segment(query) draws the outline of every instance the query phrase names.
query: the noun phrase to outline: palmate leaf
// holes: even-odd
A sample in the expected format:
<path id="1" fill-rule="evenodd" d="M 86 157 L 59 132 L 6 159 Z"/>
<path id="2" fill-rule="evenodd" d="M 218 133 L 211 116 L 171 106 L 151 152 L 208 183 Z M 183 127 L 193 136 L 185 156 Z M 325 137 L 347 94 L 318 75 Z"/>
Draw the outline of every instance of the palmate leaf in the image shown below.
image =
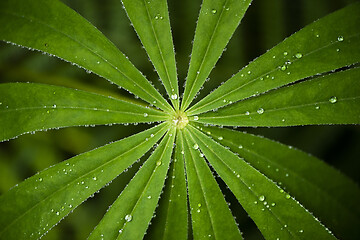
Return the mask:
<path id="1" fill-rule="evenodd" d="M 189 109 L 188 114 L 193 115 L 212 110 L 267 91 L 314 75 L 330 71 L 359 62 L 360 60 L 360 49 L 356 46 L 360 46 L 360 34 L 358 28 L 360 24 L 360 3 L 356 3 L 344 8 L 325 17 L 307 26 L 252 62 L 217 89 Z"/>
<path id="2" fill-rule="evenodd" d="M 9 191 L 0 197 L 0 239 L 38 239 L 75 208 L 85 200 L 121 173 L 149 150 L 164 134 L 167 129 L 167 124 L 162 124 L 148 130 L 119 141 L 77 156 L 58 164 L 31 177 Z"/>
<path id="3" fill-rule="evenodd" d="M 23 113 L 15 111 L 13 117 L 6 109 L 3 115 L 13 119 L 35 119 L 27 122 L 29 128 L 13 134 L 14 136 L 26 131 L 69 125 L 165 121 L 165 123 L 120 141 L 78 156 L 52 167 L 28 179 L 0 197 L 0 239 L 36 239 L 42 236 L 72 210 L 134 163 L 155 145 L 156 149 L 117 199 L 90 236 L 91 239 L 141 239 L 148 230 L 147 239 L 241 239 L 242 237 L 211 170 L 214 170 L 224 181 L 267 239 L 332 239 L 336 238 L 306 208 L 312 211 L 341 236 L 359 233 L 355 228 L 344 226 L 346 219 L 353 219 L 354 224 L 358 223 L 358 207 L 354 204 L 360 192 L 353 183 L 331 169 L 295 150 L 256 137 L 227 130 L 201 127 L 199 131 L 192 126 L 196 123 L 242 126 L 277 126 L 334 123 L 359 123 L 358 96 L 359 88 L 355 80 L 359 74 L 358 66 L 348 66 L 359 62 L 359 34 L 357 30 L 359 4 L 341 10 L 305 28 L 259 58 L 202 101 L 188 109 L 191 103 L 208 76 L 250 4 L 251 0 L 203 0 L 195 36 L 191 60 L 180 112 L 175 60 L 166 0 L 123 0 L 123 4 L 134 27 L 164 85 L 173 107 L 156 90 L 119 50 L 95 28 L 72 10 L 56 0 L 47 1 L 3 0 L 0 4 L 0 39 L 55 55 L 89 70 L 128 90 L 161 110 L 85 92 L 36 84 L 15 84 L 6 86 L 28 89 L 17 92 L 5 90 L 0 109 L 34 106 L 39 107 L 39 112 Z M 354 188 L 354 196 L 345 190 L 335 193 L 336 187 L 327 185 L 321 177 L 314 176 L 317 171 L 328 177 L 335 175 L 329 183 Z M 256 142 L 259 147 L 245 144 L 242 150 L 238 149 L 239 139 Z M 293 163 L 282 164 L 282 156 L 294 157 Z M 278 176 L 270 171 L 276 167 L 286 175 Z M 315 168 L 310 171 L 295 166 L 300 161 L 304 161 L 304 168 Z M 53 111 L 55 119 L 44 119 L 48 111 Z M 213 113 L 205 113 L 231 103 L 235 103 Z M 200 132 L 212 131 L 214 139 Z M 328 202 L 320 206 L 323 197 L 328 197 Z M 355 198 L 354 201 L 343 200 L 342 196 Z M 339 207 L 336 211 L 329 213 L 332 207 Z M 5 125 L 14 128 L 8 119 Z M 48 121 L 42 124 L 37 122 L 43 119 Z M 85 113 L 77 112 L 81 106 Z M 294 199 L 304 201 L 303 206 Z M 174 140 L 177 148 L 173 154 Z M 298 80 L 305 80 L 287 87 Z M 321 77 L 312 77 L 321 72 Z M 101 113 L 99 109 L 110 109 Z M 314 195 L 319 198 L 311 202 Z M 344 224 L 336 223 L 340 218 Z M 19 105 L 11 105 L 12 100 Z M 335 74 L 327 72 L 337 70 Z"/>
<path id="4" fill-rule="evenodd" d="M 100 32 L 92 25 L 71 9 L 59 1 L 53 0 L 49 1 L 45 0 L 29 1 L 25 0 L 5 0 L 0 2 L 0 39 L 9 42 L 32 49 L 36 49 L 56 56 L 93 72 L 124 88 L 157 107 L 171 111 L 171 107 L 161 95 L 116 47 Z"/>
<path id="5" fill-rule="evenodd" d="M 256 97 L 250 98 L 225 107 L 215 112 L 210 112 L 199 115 L 199 122 L 231 126 L 287 126 L 317 124 L 360 124 L 360 86 L 358 78 L 360 74 L 360 68 L 353 68 L 348 70 L 327 75 L 275 90 Z"/>
<path id="6" fill-rule="evenodd" d="M 236 155 L 207 136 L 192 127 L 190 130 L 192 136 L 212 166 L 234 194 L 238 200 L 254 221 L 266 239 L 311 239 L 315 237 L 317 239 L 336 239 L 323 225 L 294 199 L 272 181 Z"/>
<path id="7" fill-rule="evenodd" d="M 272 180 L 279 183 L 285 189 L 289 192 L 317 217 L 337 235 L 349 239 L 356 239 L 360 237 L 360 229 L 356 226 L 360 226 L 360 208 L 358 203 L 360 199 L 360 190 L 358 186 L 349 179 L 337 171 L 318 159 L 294 148 L 272 141 L 268 139 L 237 131 L 212 127 L 198 126 L 199 129 L 223 145 L 229 147 L 232 152 L 236 153 L 252 166 Z"/>
<path id="8" fill-rule="evenodd" d="M 103 124 L 148 122 L 163 121 L 166 117 L 163 112 L 142 105 L 100 95 L 72 89 L 62 87 L 39 84 L 27 83 L 10 83 L 6 84 L 0 84 L 0 122 L 1 128 L 0 137 L 0 141 L 6 140 L 27 132 L 70 126 Z"/>
<path id="9" fill-rule="evenodd" d="M 172 41 L 168 9 L 166 0 L 157 1 L 137 0 L 121 0 L 131 21 L 140 38 L 143 45 L 153 64 L 159 75 L 160 79 L 163 83 L 173 105 L 176 110 L 179 110 L 179 94 L 176 69 L 174 47 Z"/>
<path id="10" fill-rule="evenodd" d="M 205 81 L 208 77 L 216 62 L 221 55 L 228 42 L 244 15 L 252 0 L 246 0 L 242 1 L 236 0 L 204 0 L 200 11 L 195 36 L 189 69 L 188 72 L 181 109 L 185 111 Z"/>
<path id="11" fill-rule="evenodd" d="M 110 239 L 141 239 L 144 235 L 155 210 L 165 179 L 168 170 L 175 137 L 175 131 L 173 129 L 169 131 L 155 151 L 150 157 L 114 203 L 89 237 L 89 239 L 99 239 L 103 238 Z"/>

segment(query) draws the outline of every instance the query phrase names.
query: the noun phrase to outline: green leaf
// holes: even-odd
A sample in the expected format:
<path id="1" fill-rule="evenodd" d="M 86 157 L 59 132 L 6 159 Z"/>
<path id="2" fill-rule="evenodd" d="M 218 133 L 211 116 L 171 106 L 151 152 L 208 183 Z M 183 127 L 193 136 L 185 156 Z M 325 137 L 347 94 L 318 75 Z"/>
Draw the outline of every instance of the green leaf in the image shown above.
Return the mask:
<path id="1" fill-rule="evenodd" d="M 244 15 L 252 0 L 246 0 L 242 1 L 236 0 L 204 0 L 201 8 L 197 25 L 191 58 L 181 109 L 186 110 L 209 75 L 215 64 L 221 55 L 224 49 Z"/>
<path id="2" fill-rule="evenodd" d="M 185 128 L 184 135 L 183 137 L 179 132 L 180 141 L 183 141 L 184 148 L 183 149 L 186 167 L 189 200 L 190 204 L 191 214 L 194 239 L 242 239 L 241 234 L 226 203 L 223 195 L 201 152 L 198 151 L 199 146 L 194 140 Z"/>
<path id="3" fill-rule="evenodd" d="M 136 31 L 160 78 L 165 87 L 166 90 L 175 109 L 179 109 L 179 94 L 176 69 L 174 48 L 171 33 L 167 2 L 166 0 L 155 1 L 139 0 L 121 0 L 131 21 Z"/>
<path id="4" fill-rule="evenodd" d="M 339 172 L 318 159 L 292 147 L 275 142 L 265 138 L 233 130 L 202 126 L 200 129 L 219 142 L 224 146 L 229 147 L 232 152 L 236 153 L 252 166 L 262 173 L 270 179 L 278 183 L 298 200 L 337 235 L 350 239 L 356 239 L 360 238 L 360 209 L 359 205 L 360 199 L 360 189 L 354 182 Z"/>
<path id="5" fill-rule="evenodd" d="M 314 216 L 303 207 L 293 198 L 271 180 L 235 154 L 219 144 L 193 127 L 190 127 L 191 134 L 204 154 L 207 159 L 215 170 L 228 186 L 243 207 L 254 221 L 266 239 L 330 239 L 336 239 Z"/>
<path id="6" fill-rule="evenodd" d="M 360 86 L 358 78 L 360 74 L 360 68 L 353 68 L 348 70 L 327 75 L 268 92 L 262 95 L 244 100 L 220 109 L 216 112 L 209 112 L 199 116 L 199 122 L 232 126 L 286 126 L 316 124 L 356 124 L 360 123 Z"/>
<path id="7" fill-rule="evenodd" d="M 0 124 L 1 128 L 0 135 L 0 141 L 6 140 L 28 132 L 53 128 L 81 125 L 109 124 L 118 123 L 132 123 L 161 121 L 166 120 L 166 116 L 160 111 L 137 104 L 121 100 L 92 93 L 62 87 L 39 84 L 27 83 L 10 83 L 8 84 L 0 84 Z"/>
<path id="8" fill-rule="evenodd" d="M 156 210 L 156 216 L 153 220 L 145 239 L 180 239 L 184 240 L 188 239 L 188 220 L 187 197 L 186 181 L 184 169 L 184 161 L 182 152 L 184 147 L 183 143 L 177 134 L 175 153 L 173 161 L 171 163 L 167 181 L 165 185 L 164 192 L 161 197 L 158 208 Z"/>
<path id="9" fill-rule="evenodd" d="M 169 165 L 175 138 L 175 132 L 173 127 L 166 135 L 149 159 L 143 165 L 136 175 L 113 204 L 104 217 L 91 234 L 89 239 L 99 239 L 103 238 L 110 239 L 142 239 L 150 221 L 153 216 L 162 189 L 164 184 Z"/>
<path id="10" fill-rule="evenodd" d="M 168 126 L 164 123 L 148 130 L 119 141 L 77 156 L 60 163 L 29 178 L 0 197 L 0 239 L 37 239 L 42 236 L 57 223 L 85 200 L 112 180 L 132 164 L 150 149 L 165 133 Z"/>
<path id="11" fill-rule="evenodd" d="M 25 0 L 6 0 L 0 2 L 0 39 L 12 43 L 32 49 L 34 49 L 54 55 L 62 59 L 73 63 L 113 82 L 124 88 L 148 102 L 162 109 L 171 111 L 171 106 L 166 101 L 146 79 L 118 49 L 99 31 L 85 19 L 59 1 L 55 0 L 50 1 L 46 0 L 29 1 Z"/>
<path id="12" fill-rule="evenodd" d="M 360 62 L 360 34 L 358 29 L 360 24 L 360 3 L 356 3 L 331 14 L 309 25 L 285 40 L 281 43 L 248 65 L 212 93 L 200 101 L 188 110 L 189 115 L 199 114 L 214 109 L 221 107 L 275 88 L 318 74 L 327 72 L 356 63 Z"/>

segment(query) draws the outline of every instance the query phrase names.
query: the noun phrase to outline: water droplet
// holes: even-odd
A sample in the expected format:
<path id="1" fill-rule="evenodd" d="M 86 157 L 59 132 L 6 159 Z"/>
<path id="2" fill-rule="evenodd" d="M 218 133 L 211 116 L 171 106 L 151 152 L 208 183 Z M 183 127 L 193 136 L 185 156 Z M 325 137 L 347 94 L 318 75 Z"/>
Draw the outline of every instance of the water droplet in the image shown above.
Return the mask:
<path id="1" fill-rule="evenodd" d="M 58 106 L 55 104 L 51 107 L 56 108 Z"/>
<path id="2" fill-rule="evenodd" d="M 163 163 L 161 162 L 160 160 L 156 162 L 156 165 L 159 166 Z"/>
<path id="3" fill-rule="evenodd" d="M 223 140 L 223 138 L 224 137 L 220 136 L 219 135 L 218 140 Z"/>
<path id="4" fill-rule="evenodd" d="M 195 121 L 199 120 L 199 117 L 198 116 L 194 116 L 193 120 L 194 118 L 194 122 Z"/>
<path id="5" fill-rule="evenodd" d="M 298 53 L 294 56 L 299 59 L 302 58 L 303 55 L 300 53 Z"/>
<path id="6" fill-rule="evenodd" d="M 198 144 L 194 144 L 193 147 L 196 151 L 199 147 Z"/>
<path id="7" fill-rule="evenodd" d="M 202 211 L 199 209 L 196 211 L 199 213 Z"/>
<path id="8" fill-rule="evenodd" d="M 241 145 L 239 145 L 238 148 L 241 149 L 244 147 Z"/>
<path id="9" fill-rule="evenodd" d="M 130 222 L 132 220 L 132 216 L 129 214 L 127 215 L 126 215 L 124 219 L 128 222 Z"/>
<path id="10" fill-rule="evenodd" d="M 245 115 L 249 115 L 250 113 L 251 112 L 247 111 L 246 110 Z"/>
<path id="11" fill-rule="evenodd" d="M 337 97 L 336 96 L 332 96 L 329 100 L 330 103 L 336 103 L 337 101 Z"/>
<path id="12" fill-rule="evenodd" d="M 177 94 L 173 94 L 172 96 L 171 94 L 171 99 L 176 100 L 178 98 Z"/>
<path id="13" fill-rule="evenodd" d="M 264 113 L 264 109 L 263 108 L 259 108 L 257 111 L 258 114 L 263 114 Z"/>
<path id="14" fill-rule="evenodd" d="M 271 205 L 273 208 L 276 204 L 277 203 L 272 203 Z"/>
<path id="15" fill-rule="evenodd" d="M 281 66 L 280 70 L 281 69 L 283 71 L 284 71 L 288 68 L 286 67 L 288 66 L 285 65 Z"/>
<path id="16" fill-rule="evenodd" d="M 143 113 L 144 117 L 148 117 L 148 113 L 144 113 L 144 115 Z"/>
<path id="17" fill-rule="evenodd" d="M 287 198 L 285 199 L 290 199 L 291 196 L 288 194 L 287 193 L 285 197 Z"/>
<path id="18" fill-rule="evenodd" d="M 265 200 L 265 196 L 263 195 L 262 194 L 259 198 L 260 201 L 264 201 Z"/>
<path id="19" fill-rule="evenodd" d="M 150 194 L 147 198 L 150 199 L 152 198 Z"/>
<path id="20" fill-rule="evenodd" d="M 316 111 L 317 110 L 320 109 L 320 106 L 315 106 Z"/>
<path id="21" fill-rule="evenodd" d="M 287 54 L 289 53 L 285 51 L 283 54 L 285 56 L 289 55 Z"/>
<path id="22" fill-rule="evenodd" d="M 60 214 L 60 212 L 55 212 L 57 213 L 55 214 L 59 216 Z"/>
<path id="23" fill-rule="evenodd" d="M 97 179 L 97 177 L 93 177 L 93 180 L 96 181 Z"/>
<path id="24" fill-rule="evenodd" d="M 40 183 L 41 182 L 43 181 L 43 178 L 40 178 L 38 179 Z"/>
<path id="25" fill-rule="evenodd" d="M 343 36 L 340 36 L 337 38 L 339 42 L 342 42 L 344 40 Z"/>
<path id="26" fill-rule="evenodd" d="M 299 233 L 303 233 L 304 232 L 301 228 L 301 230 L 299 230 Z"/>
<path id="27" fill-rule="evenodd" d="M 217 10 L 216 9 L 212 9 L 211 12 L 212 14 L 216 14 L 217 12 Z"/>

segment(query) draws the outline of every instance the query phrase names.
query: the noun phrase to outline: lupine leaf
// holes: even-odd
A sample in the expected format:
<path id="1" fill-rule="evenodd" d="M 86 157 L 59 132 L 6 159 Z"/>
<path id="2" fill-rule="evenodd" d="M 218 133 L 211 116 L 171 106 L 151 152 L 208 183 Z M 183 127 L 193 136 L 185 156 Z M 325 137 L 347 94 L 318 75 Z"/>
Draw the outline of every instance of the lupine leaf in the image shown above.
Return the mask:
<path id="1" fill-rule="evenodd" d="M 233 130 L 201 126 L 201 130 L 223 145 L 229 147 L 232 152 L 236 153 L 259 171 L 272 180 L 278 183 L 298 200 L 337 235 L 341 236 L 345 239 L 356 239 L 360 238 L 360 229 L 356 226 L 360 225 L 360 189 L 356 184 L 336 170 L 318 159 L 301 151 L 265 138 Z"/>
<path id="2" fill-rule="evenodd" d="M 0 239 L 38 239 L 75 208 L 85 200 L 117 176 L 132 164 L 150 149 L 163 135 L 167 129 L 167 124 L 162 124 L 148 130 L 119 141 L 77 156 L 58 164 L 31 177 L 9 191 L 0 197 Z"/>
<path id="3" fill-rule="evenodd" d="M 185 129 L 183 139 L 184 137 L 184 150 L 187 178 L 189 199 L 190 205 L 194 239 L 242 239 L 241 234 L 226 203 L 223 195 L 201 152 L 199 152 L 197 144 Z"/>
<path id="4" fill-rule="evenodd" d="M 197 25 L 191 58 L 181 109 L 185 111 L 208 77 L 215 64 L 221 55 L 224 49 L 244 15 L 252 0 L 246 0 L 242 1 L 236 0 L 204 0 L 201 8 Z"/>
<path id="5" fill-rule="evenodd" d="M 158 110 L 133 103 L 92 93 L 62 87 L 30 83 L 11 83 L 7 84 L 0 84 L 0 124 L 1 128 L 0 135 L 0 141 L 9 139 L 27 132 L 62 127 L 82 125 L 146 122 L 151 122 L 165 120 L 166 118 L 164 114 Z"/>
<path id="6" fill-rule="evenodd" d="M 177 134 L 175 153 L 173 161 L 171 163 L 167 180 L 164 191 L 159 202 L 159 206 L 156 210 L 156 218 L 154 218 L 145 239 L 179 239 L 186 240 L 188 236 L 188 222 L 187 195 L 186 182 L 184 168 L 184 161 L 182 152 L 184 148 L 183 143 Z"/>
<path id="7" fill-rule="evenodd" d="M 360 62 L 360 34 L 358 28 L 360 24 L 360 3 L 356 3 L 331 14 L 309 25 L 285 40 L 281 43 L 248 65 L 217 89 L 187 111 L 192 115 L 197 114 L 221 107 L 266 91 L 318 74 L 331 71 L 349 65 Z"/>
<path id="8" fill-rule="evenodd" d="M 50 1 L 46 0 L 29 1 L 25 0 L 5 0 L 0 2 L 0 39 L 12 43 L 51 54 L 91 71 L 126 89 L 148 102 L 160 108 L 164 109 L 171 110 L 170 106 L 166 101 L 146 79 L 118 49 L 99 31 L 85 19 L 59 1 L 55 0 Z"/>
<path id="9" fill-rule="evenodd" d="M 356 124 L 360 123 L 360 86 L 358 78 L 360 74 L 360 68 L 353 68 L 348 70 L 327 75 L 278 89 L 253 98 L 250 98 L 225 107 L 215 112 L 209 112 L 199 116 L 199 122 L 232 126 L 287 126 L 317 124 Z"/>
<path id="10" fill-rule="evenodd" d="M 176 69 L 174 48 L 172 40 L 168 9 L 166 0 L 155 1 L 139 0 L 121 0 L 131 21 L 142 43 L 154 66 L 157 71 L 160 78 L 163 83 L 172 103 L 173 103 L 175 109 L 179 109 L 179 94 Z"/>
<path id="11" fill-rule="evenodd" d="M 162 189 L 164 184 L 169 165 L 175 138 L 175 133 L 174 129 L 170 129 L 154 152 L 141 168 L 111 207 L 92 233 L 88 239 L 99 239 L 103 238 L 110 239 L 141 239 L 144 235 L 155 210 Z"/>
<path id="12" fill-rule="evenodd" d="M 190 129 L 192 135 L 214 169 L 224 181 L 250 216 L 254 221 L 266 239 L 314 239 L 336 239 L 313 215 L 304 208 L 293 198 L 271 180 L 235 154 L 199 131 L 193 127 Z"/>

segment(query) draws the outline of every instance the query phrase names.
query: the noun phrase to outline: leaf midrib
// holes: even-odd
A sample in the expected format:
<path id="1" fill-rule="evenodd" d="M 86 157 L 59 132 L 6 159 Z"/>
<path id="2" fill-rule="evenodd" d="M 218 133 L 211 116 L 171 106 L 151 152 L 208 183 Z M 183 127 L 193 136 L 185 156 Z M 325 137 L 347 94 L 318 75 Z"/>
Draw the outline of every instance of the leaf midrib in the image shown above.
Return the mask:
<path id="1" fill-rule="evenodd" d="M 288 107 L 279 108 L 267 109 L 263 109 L 265 110 L 264 114 L 267 112 L 274 112 L 278 111 L 287 110 L 305 107 L 316 105 L 330 104 L 329 101 L 324 101 L 320 102 L 311 103 L 307 104 L 295 105 Z M 200 118 L 204 119 L 219 119 L 224 118 L 224 119 L 232 117 L 247 116 L 249 116 L 255 114 L 255 115 L 258 114 L 256 111 L 254 112 L 252 112 L 247 115 L 245 113 L 241 114 L 229 114 L 222 116 L 217 116 L 203 117 Z M 360 99 L 360 96 L 358 97 L 344 98 L 338 99 L 336 103 L 333 104 L 335 104 L 344 101 L 349 101 L 353 100 Z"/>
<path id="2" fill-rule="evenodd" d="M 169 85 L 170 83 L 170 88 L 175 90 L 176 91 L 177 91 L 177 87 L 176 89 L 172 84 L 172 81 L 171 81 L 167 66 L 167 63 L 164 58 L 163 55 L 162 49 L 160 44 L 159 43 L 158 37 L 154 28 L 154 27 L 151 16 L 150 15 L 149 10 L 146 4 L 146 2 L 147 1 L 143 0 L 143 3 L 145 7 L 147 14 L 151 27 L 153 33 L 155 38 L 156 42 L 161 58 L 162 61 L 164 65 L 165 71 L 168 79 Z M 171 101 L 174 101 L 173 100 L 171 97 L 171 91 L 167 90 L 169 96 Z M 177 101 L 178 100 L 174 100 L 176 103 Z M 177 93 L 178 95 L 178 92 Z"/>

